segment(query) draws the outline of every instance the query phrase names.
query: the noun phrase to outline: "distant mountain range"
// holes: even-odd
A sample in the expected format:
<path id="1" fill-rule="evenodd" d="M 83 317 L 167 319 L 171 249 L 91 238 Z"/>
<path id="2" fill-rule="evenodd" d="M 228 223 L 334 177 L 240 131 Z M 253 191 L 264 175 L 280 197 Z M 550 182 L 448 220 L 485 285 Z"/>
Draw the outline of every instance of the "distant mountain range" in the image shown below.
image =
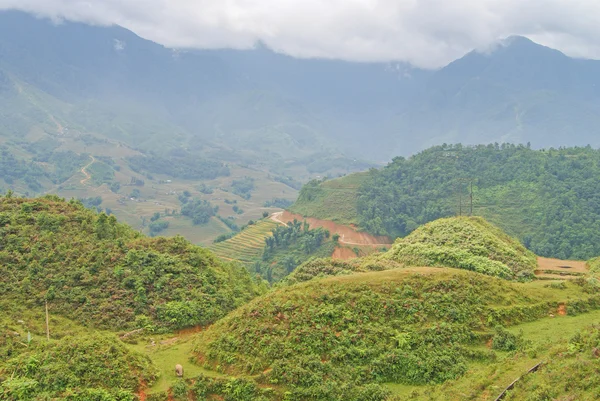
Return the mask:
<path id="1" fill-rule="evenodd" d="M 53 129 L 73 127 L 119 140 L 142 150 L 162 152 L 181 147 L 198 150 L 213 158 L 264 162 L 333 155 L 384 162 L 394 156 L 411 154 L 434 144 L 448 143 L 531 142 L 533 147 L 584 145 L 600 146 L 600 61 L 573 59 L 522 37 L 509 37 L 488 54 L 474 51 L 438 71 L 421 70 L 402 63 L 362 63 L 314 59 L 298 59 L 273 52 L 261 45 L 252 50 L 172 50 L 143 39 L 121 27 L 103 27 L 67 22 L 57 25 L 21 12 L 0 12 L 0 138 L 17 137 L 35 125 Z"/>

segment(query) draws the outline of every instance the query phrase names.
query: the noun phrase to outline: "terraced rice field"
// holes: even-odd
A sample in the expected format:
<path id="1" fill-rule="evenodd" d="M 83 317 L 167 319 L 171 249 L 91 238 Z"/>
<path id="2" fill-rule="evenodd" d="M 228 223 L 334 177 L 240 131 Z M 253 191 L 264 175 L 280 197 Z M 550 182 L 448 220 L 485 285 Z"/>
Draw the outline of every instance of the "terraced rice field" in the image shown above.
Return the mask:
<path id="1" fill-rule="evenodd" d="M 265 219 L 260 221 L 253 225 L 248 227 L 240 233 L 226 241 L 214 244 L 209 247 L 217 256 L 226 260 L 237 260 L 247 264 L 250 264 L 260 257 L 265 244 L 265 238 L 271 235 L 272 230 L 279 224 L 272 220 Z"/>

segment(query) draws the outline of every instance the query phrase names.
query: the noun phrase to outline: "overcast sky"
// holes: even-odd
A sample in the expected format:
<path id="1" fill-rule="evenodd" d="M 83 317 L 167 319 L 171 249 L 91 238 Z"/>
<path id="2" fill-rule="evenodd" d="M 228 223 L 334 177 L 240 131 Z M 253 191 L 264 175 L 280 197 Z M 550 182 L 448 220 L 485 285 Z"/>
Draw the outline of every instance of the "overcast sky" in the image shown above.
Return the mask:
<path id="1" fill-rule="evenodd" d="M 175 48 L 251 47 L 259 40 L 275 50 L 299 57 L 324 57 L 363 61 L 406 61 L 421 67 L 434 68 L 442 66 L 474 48 L 486 49 L 499 39 L 511 35 L 525 35 L 537 42 L 559 49 L 571 56 L 600 59 L 600 0 L 594 0 L 0 0 L 0 9 L 14 8 L 32 12 L 58 20 L 62 18 L 97 24 L 118 24 L 133 31 L 144 38 Z"/>

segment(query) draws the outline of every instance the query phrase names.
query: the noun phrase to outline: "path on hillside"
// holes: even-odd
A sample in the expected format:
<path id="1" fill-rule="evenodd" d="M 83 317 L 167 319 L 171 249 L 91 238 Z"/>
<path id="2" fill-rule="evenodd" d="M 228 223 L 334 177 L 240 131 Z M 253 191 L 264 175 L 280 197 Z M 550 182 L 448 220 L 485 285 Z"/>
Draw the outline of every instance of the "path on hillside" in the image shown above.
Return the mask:
<path id="1" fill-rule="evenodd" d="M 390 242 L 381 242 L 382 237 L 378 237 L 365 233 L 359 232 L 351 227 L 338 224 L 334 222 L 326 220 L 322 220 L 311 218 L 304 218 L 286 211 L 272 213 L 270 217 L 271 220 L 283 225 L 287 225 L 287 222 L 292 221 L 295 217 L 299 221 L 306 220 L 312 228 L 321 227 L 329 230 L 331 234 L 337 233 L 340 237 L 339 242 L 344 245 L 367 246 L 373 247 L 382 246 L 389 246 L 393 244 Z M 284 218 L 284 214 L 287 214 L 287 218 Z"/>
<path id="2" fill-rule="evenodd" d="M 85 170 L 88 168 L 96 161 L 94 157 L 92 156 L 90 156 L 92 160 L 85 166 L 80 169 L 81 173 L 85 175 L 86 178 L 82 179 L 80 182 L 83 186 L 91 177 L 91 175 Z"/>

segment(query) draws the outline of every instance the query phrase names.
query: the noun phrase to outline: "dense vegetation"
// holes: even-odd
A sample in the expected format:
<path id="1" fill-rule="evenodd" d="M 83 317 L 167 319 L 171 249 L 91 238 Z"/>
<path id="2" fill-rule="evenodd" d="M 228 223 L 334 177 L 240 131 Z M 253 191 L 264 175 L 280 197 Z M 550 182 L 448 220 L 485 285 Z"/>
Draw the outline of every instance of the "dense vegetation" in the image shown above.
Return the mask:
<path id="1" fill-rule="evenodd" d="M 19 346 L 24 351 L 0 365 L 0 398 L 13 401 L 38 400 L 55 400 L 62 399 L 72 401 L 133 401 L 137 399 L 135 395 L 143 383 L 151 383 L 156 377 L 156 371 L 148 357 L 131 352 L 124 344 L 112 337 L 95 334 L 74 337 L 68 336 L 52 342 L 29 341 L 26 347 Z"/>
<path id="2" fill-rule="evenodd" d="M 233 193 L 247 200 L 251 198 L 251 193 L 254 189 L 254 179 L 250 177 L 243 177 L 243 179 L 233 180 L 231 186 Z"/>
<path id="3" fill-rule="evenodd" d="M 458 214 L 460 208 L 465 215 L 470 208 L 469 201 L 470 184 L 473 183 L 475 214 L 484 216 L 521 240 L 529 249 L 542 256 L 584 259 L 600 254 L 600 155 L 600 151 L 589 148 L 566 148 L 535 151 L 524 146 L 496 145 L 469 147 L 459 145 L 434 147 L 408 159 L 398 158 L 382 170 L 374 171 L 359 191 L 358 212 L 361 227 L 372 233 L 405 236 L 420 225 L 438 218 Z M 459 204 L 461 195 L 463 203 Z"/>
<path id="4" fill-rule="evenodd" d="M 208 200 L 195 199 L 183 197 L 182 200 L 181 214 L 190 218 L 191 218 L 194 224 L 199 225 L 208 223 L 211 217 L 215 216 L 218 211 L 218 206 L 213 206 Z"/>
<path id="5" fill-rule="evenodd" d="M 230 372 L 257 374 L 259 382 L 287 385 L 291 400 L 331 400 L 343 396 L 348 400 L 385 399 L 387 393 L 376 383 L 434 384 L 461 377 L 473 362 L 492 362 L 495 358 L 494 351 L 470 347 L 498 335 L 497 326 L 514 324 L 546 316 L 566 294 L 548 287 L 537 287 L 534 291 L 524 284 L 513 283 L 471 272 L 449 269 L 420 268 L 390 270 L 315 280 L 278 290 L 250 302 L 216 323 L 199 336 L 195 349 L 199 358 L 209 366 L 217 366 Z M 587 297 L 587 304 L 597 307 L 600 299 L 596 295 Z M 374 398 L 361 398 L 356 392 L 365 391 L 367 385 Z M 571 294 L 583 294 L 582 289 L 571 283 Z"/>
<path id="6" fill-rule="evenodd" d="M 229 168 L 222 163 L 200 158 L 195 155 L 191 155 L 187 154 L 177 154 L 166 157 L 155 155 L 135 156 L 128 158 L 129 165 L 132 170 L 139 173 L 146 172 L 157 174 L 163 174 L 174 178 L 191 179 L 213 179 L 222 176 L 228 176 L 230 172 Z"/>
<path id="7" fill-rule="evenodd" d="M 535 255 L 516 240 L 508 236 L 498 228 L 478 217 L 457 217 L 436 220 L 419 228 L 406 237 L 397 240 L 390 250 L 380 257 L 384 259 L 390 259 L 408 266 L 432 266 L 460 268 L 507 279 L 524 279 L 531 278 L 537 265 L 537 260 Z"/>
<path id="8" fill-rule="evenodd" d="M 330 232 L 322 228 L 311 229 L 308 223 L 295 220 L 285 225 L 278 225 L 272 231 L 272 235 L 266 237 L 264 241 L 265 244 L 262 253 L 260 261 L 256 260 L 252 267 L 253 271 L 259 274 L 268 281 L 272 283 L 280 280 L 292 272 L 299 265 L 309 259 L 316 256 L 321 257 L 330 256 L 333 251 L 334 245 L 332 241 L 327 241 L 330 236 Z"/>
<path id="9" fill-rule="evenodd" d="M 210 252 L 189 243 L 181 237 L 148 239 L 129 227 L 118 223 L 114 217 L 92 212 L 77 201 L 65 202 L 53 197 L 34 199 L 18 199 L 5 197 L 0 200 L 0 295 L 33 306 L 38 306 L 47 300 L 52 310 L 91 326 L 117 328 L 175 328 L 210 323 L 259 293 L 258 289 L 243 268 L 217 260 Z"/>

